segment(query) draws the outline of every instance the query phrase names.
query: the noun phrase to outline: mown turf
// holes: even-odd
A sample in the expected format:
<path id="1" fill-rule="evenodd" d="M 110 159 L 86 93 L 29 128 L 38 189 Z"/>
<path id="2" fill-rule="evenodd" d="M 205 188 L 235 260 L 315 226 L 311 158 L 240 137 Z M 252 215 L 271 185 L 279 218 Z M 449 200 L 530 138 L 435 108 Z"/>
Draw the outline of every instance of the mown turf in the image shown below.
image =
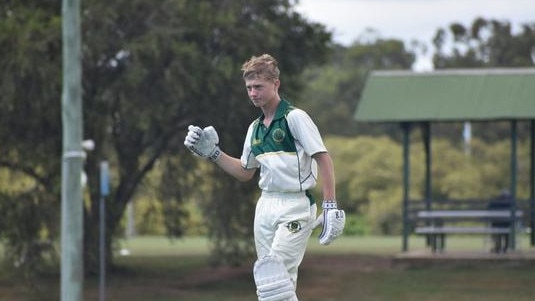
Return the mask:
<path id="1" fill-rule="evenodd" d="M 513 267 L 480 264 L 467 267 L 453 267 L 449 268 L 428 266 L 424 268 L 400 268 L 392 264 L 392 257 L 400 251 L 401 239 L 397 237 L 357 237 L 341 239 L 331 246 L 323 247 L 312 241 L 301 268 L 298 289 L 301 301 L 352 301 L 356 300 L 371 301 L 511 301 L 533 300 L 535 294 L 533 266 Z M 213 268 L 208 263 L 208 244 L 204 238 L 190 238 L 171 242 L 165 238 L 145 237 L 123 242 L 122 246 L 130 250 L 131 256 L 115 256 L 117 269 L 107 277 L 106 301 L 164 301 L 177 300 L 200 301 L 235 301 L 256 300 L 254 285 L 251 272 L 252 262 L 248 261 L 242 266 L 237 268 L 223 267 Z M 59 300 L 59 281 L 57 272 L 40 279 L 35 290 L 30 291 L 17 280 L 0 273 L 0 300 L 20 301 L 25 300 L 34 301 Z M 455 250 L 474 249 L 481 250 L 487 247 L 483 240 L 463 237 L 450 240 L 448 246 Z M 99 283 L 97 277 L 84 280 L 84 301 L 98 300 Z M 410 248 L 423 248 L 422 239 L 413 239 Z M 526 253 L 534 250 L 524 242 L 521 246 Z"/>

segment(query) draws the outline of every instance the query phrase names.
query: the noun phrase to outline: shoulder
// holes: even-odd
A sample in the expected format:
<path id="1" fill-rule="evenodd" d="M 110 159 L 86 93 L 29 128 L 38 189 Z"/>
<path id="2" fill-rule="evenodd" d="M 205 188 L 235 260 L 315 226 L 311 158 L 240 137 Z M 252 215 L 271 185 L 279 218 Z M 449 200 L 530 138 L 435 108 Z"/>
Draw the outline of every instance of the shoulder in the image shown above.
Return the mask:
<path id="1" fill-rule="evenodd" d="M 293 107 L 287 112 L 286 117 L 288 120 L 293 119 L 310 119 L 310 117 L 307 112 L 299 108 Z"/>
<path id="2" fill-rule="evenodd" d="M 259 123 L 259 121 L 258 119 L 254 119 L 249 125 L 247 129 L 246 135 L 246 139 L 247 139 L 251 136 L 255 129 L 255 127 L 257 127 Z"/>
<path id="3" fill-rule="evenodd" d="M 291 129 L 292 128 L 309 127 L 315 123 L 307 112 L 303 110 L 298 108 L 295 108 L 293 109 L 287 113 L 286 118 L 287 122 Z"/>
<path id="4" fill-rule="evenodd" d="M 260 118 L 257 118 L 251 122 L 248 127 L 248 131 L 250 131 L 260 123 Z"/>
<path id="5" fill-rule="evenodd" d="M 313 135 L 319 135 L 318 129 L 315 123 L 305 110 L 295 108 L 288 113 L 286 119 L 290 130 L 296 139 L 298 140 L 309 139 L 306 137 Z"/>

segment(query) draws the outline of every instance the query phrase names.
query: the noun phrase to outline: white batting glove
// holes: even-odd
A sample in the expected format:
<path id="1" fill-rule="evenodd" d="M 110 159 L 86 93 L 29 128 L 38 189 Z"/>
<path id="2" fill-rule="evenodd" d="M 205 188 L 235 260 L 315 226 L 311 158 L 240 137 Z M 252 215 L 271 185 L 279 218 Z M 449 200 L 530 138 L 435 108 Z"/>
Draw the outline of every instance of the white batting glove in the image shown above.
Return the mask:
<path id="1" fill-rule="evenodd" d="M 345 224 L 345 214 L 344 210 L 338 209 L 336 201 L 328 200 L 324 200 L 322 206 L 323 210 L 316 220 L 313 227 L 315 228 L 320 225 L 322 225 L 322 231 L 319 237 L 319 243 L 322 245 L 328 245 L 332 242 L 339 236 L 343 233 L 343 231 Z"/>
<path id="2" fill-rule="evenodd" d="M 219 141 L 217 132 L 213 126 L 209 126 L 202 129 L 197 126 L 190 125 L 188 128 L 188 133 L 185 138 L 184 145 L 194 154 L 203 158 L 206 158 L 214 162 L 218 160 L 220 155 L 221 155 L 221 151 L 218 145 Z"/>

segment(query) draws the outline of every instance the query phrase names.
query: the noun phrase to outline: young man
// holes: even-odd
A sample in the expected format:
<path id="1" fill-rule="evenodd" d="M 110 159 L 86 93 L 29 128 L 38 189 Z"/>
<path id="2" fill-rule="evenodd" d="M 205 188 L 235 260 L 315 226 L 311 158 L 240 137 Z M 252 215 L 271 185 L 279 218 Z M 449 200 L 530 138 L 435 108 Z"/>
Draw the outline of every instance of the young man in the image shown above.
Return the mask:
<path id="1" fill-rule="evenodd" d="M 254 237 L 258 259 L 255 263 L 254 274 L 259 301 L 296 300 L 295 288 L 297 281 L 298 268 L 303 258 L 309 237 L 316 226 L 323 223 L 323 230 L 320 236 L 320 244 L 328 244 L 341 234 L 345 223 L 344 211 L 337 209 L 333 162 L 324 145 L 318 129 L 310 117 L 304 111 L 294 107 L 279 95 L 280 84 L 278 63 L 272 56 L 265 54 L 258 57 L 253 57 L 242 65 L 242 70 L 246 89 L 251 102 L 262 111 L 261 116 L 250 124 L 246 135 L 241 158 L 234 158 L 221 151 L 218 145 L 218 135 L 213 127 L 202 128 L 190 125 L 184 144 L 194 153 L 212 161 L 229 174 L 241 181 L 247 181 L 252 179 L 257 169 L 260 169 L 259 186 L 262 192 L 256 207 L 254 223 Z M 322 205 L 323 213 L 316 219 L 317 207 L 309 191 L 315 186 L 318 178 L 317 170 L 321 179 L 323 200 Z"/>

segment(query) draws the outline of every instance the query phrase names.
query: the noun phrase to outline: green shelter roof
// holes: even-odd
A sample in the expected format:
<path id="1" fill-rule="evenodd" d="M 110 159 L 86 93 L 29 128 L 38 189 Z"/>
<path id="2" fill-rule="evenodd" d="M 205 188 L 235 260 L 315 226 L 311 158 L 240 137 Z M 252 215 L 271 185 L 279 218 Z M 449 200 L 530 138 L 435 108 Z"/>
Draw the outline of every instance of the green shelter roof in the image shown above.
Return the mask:
<path id="1" fill-rule="evenodd" d="M 509 68 L 505 69 L 472 69 L 444 70 L 428 72 L 396 71 L 373 71 L 368 78 L 355 114 L 355 120 L 363 122 L 439 121 L 517 120 L 528 119 L 535 119 L 535 68 Z"/>

